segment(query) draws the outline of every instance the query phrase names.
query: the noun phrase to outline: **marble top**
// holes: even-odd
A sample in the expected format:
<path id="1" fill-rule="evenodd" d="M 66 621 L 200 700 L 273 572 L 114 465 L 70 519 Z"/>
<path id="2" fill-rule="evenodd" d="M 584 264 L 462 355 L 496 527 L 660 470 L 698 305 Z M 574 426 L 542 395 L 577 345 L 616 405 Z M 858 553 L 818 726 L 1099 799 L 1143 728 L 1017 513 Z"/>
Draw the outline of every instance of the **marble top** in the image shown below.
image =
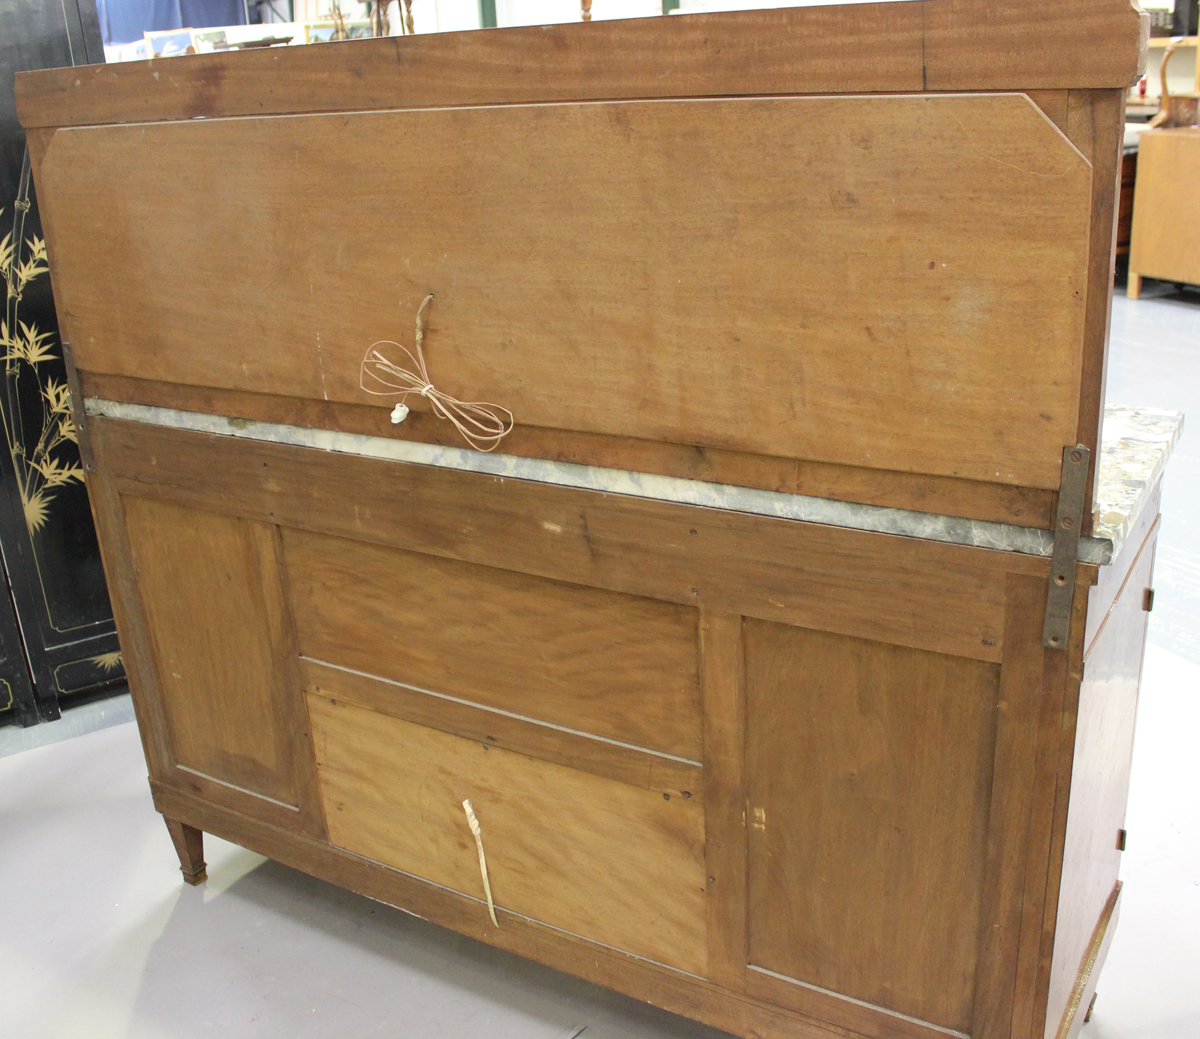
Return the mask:
<path id="1" fill-rule="evenodd" d="M 1181 412 L 1109 404 L 1105 409 L 1099 463 L 1099 483 L 1093 510 L 1095 537 L 1112 541 L 1114 556 L 1138 519 L 1183 430 L 1184 416 Z"/>
<path id="2" fill-rule="evenodd" d="M 273 442 L 605 492 L 1032 555 L 1050 556 L 1053 548 L 1053 533 L 1048 530 L 657 475 L 418 443 L 410 441 L 262 422 L 90 398 L 85 401 L 87 414 L 267 442 Z M 1109 564 L 1149 499 L 1149 491 L 1181 432 L 1183 416 L 1177 412 L 1121 407 L 1106 408 L 1097 509 L 1097 536 L 1080 538 L 1079 559 L 1085 563 Z"/>

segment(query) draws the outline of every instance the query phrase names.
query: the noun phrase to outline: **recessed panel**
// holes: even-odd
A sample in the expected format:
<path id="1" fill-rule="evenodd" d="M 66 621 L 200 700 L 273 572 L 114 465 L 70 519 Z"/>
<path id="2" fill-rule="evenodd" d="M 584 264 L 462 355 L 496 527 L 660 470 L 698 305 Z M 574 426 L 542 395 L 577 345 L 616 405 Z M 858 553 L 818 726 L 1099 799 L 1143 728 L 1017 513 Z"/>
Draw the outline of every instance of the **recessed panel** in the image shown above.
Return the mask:
<path id="1" fill-rule="evenodd" d="M 999 670 L 995 664 L 748 619 L 745 625 L 748 724 L 749 959 L 752 966 L 961 1032 L 970 1032 L 996 722 Z"/>
<path id="2" fill-rule="evenodd" d="M 1010 95 L 768 98 L 539 105 L 198 120 L 58 130 L 42 163 L 39 186 L 48 199 L 56 280 L 77 361 L 84 371 L 390 407 L 359 389 L 359 365 L 368 347 L 383 339 L 412 347 L 417 306 L 433 292 L 424 345 L 433 384 L 462 400 L 493 402 L 510 410 L 519 424 L 1030 487 L 1057 488 L 1063 444 L 1076 441 L 1093 174 L 1089 163 L 1027 97 Z"/>
<path id="3" fill-rule="evenodd" d="M 125 498 L 124 505 L 141 604 L 152 643 L 158 689 L 166 716 L 170 743 L 177 764 L 232 786 L 294 805 L 296 800 L 292 775 L 290 701 L 299 692 L 288 685 L 285 656 L 290 653 L 273 526 L 146 499 Z"/>
<path id="4" fill-rule="evenodd" d="M 596 941 L 700 975 L 707 966 L 703 810 L 700 805 L 417 725 L 325 697 L 309 695 L 309 706 L 330 840 L 341 847 L 482 900 L 486 897 L 477 849 L 462 803 L 469 798 L 480 827 L 494 905 Z"/>
<path id="5" fill-rule="evenodd" d="M 702 757 L 696 609 L 445 558 L 290 530 L 285 532 L 286 556 L 301 654 L 306 656 L 571 729 L 694 760 Z"/>

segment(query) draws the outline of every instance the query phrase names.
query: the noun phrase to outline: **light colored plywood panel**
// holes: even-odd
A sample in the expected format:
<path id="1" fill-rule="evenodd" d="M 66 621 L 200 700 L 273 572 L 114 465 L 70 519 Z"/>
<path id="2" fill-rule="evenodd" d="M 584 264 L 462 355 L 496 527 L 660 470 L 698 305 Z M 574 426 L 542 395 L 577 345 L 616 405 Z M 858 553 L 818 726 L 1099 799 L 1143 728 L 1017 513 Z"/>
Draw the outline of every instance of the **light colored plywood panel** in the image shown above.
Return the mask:
<path id="1" fill-rule="evenodd" d="M 404 552 L 327 536 L 286 531 L 285 548 L 300 650 L 303 655 L 580 731 L 698 761 L 702 754 L 702 723 L 699 688 L 697 614 L 691 608 L 418 553 Z"/>
<path id="2" fill-rule="evenodd" d="M 993 664 L 749 620 L 745 625 L 747 684 L 747 770 L 749 778 L 749 954 L 751 965 L 943 1027 L 971 1032 L 1000 670 Z"/>
<path id="3" fill-rule="evenodd" d="M 97 372 L 337 401 L 375 403 L 358 388 L 359 362 L 369 344 L 386 337 L 410 342 L 416 306 L 434 292 L 425 346 L 434 383 L 459 397 L 500 402 L 526 425 L 1041 488 L 1057 486 L 1062 445 L 1076 438 L 1089 240 L 1092 168 L 1025 95 L 975 96 L 735 99 L 386 112 L 71 129 L 56 133 L 42 165 L 40 189 L 51 198 L 56 287 L 80 368 Z"/>
<path id="4" fill-rule="evenodd" d="M 700 976 L 706 970 L 706 929 L 703 808 L 695 804 L 464 739 L 311 694 L 309 706 L 331 842 L 338 846 L 481 899 L 484 894 L 476 848 L 461 802 L 470 798 L 481 827 L 495 906 Z"/>
<path id="5" fill-rule="evenodd" d="M 279 579 L 273 528 L 269 525 L 144 499 L 126 498 L 124 503 L 135 574 L 156 667 L 157 686 L 165 715 L 170 746 L 177 764 L 210 779 L 293 805 L 298 797 L 293 775 L 292 726 L 288 702 L 298 691 L 287 687 L 288 627 Z"/>

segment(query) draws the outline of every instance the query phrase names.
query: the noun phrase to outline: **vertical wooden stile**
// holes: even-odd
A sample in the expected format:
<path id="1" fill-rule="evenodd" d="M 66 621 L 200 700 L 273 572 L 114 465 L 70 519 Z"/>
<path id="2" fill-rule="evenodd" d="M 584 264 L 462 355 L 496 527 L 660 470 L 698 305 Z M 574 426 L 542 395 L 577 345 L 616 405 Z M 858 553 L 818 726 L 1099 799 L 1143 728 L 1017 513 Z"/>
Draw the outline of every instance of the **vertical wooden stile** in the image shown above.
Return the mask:
<path id="1" fill-rule="evenodd" d="M 1098 476 L 1100 429 L 1105 389 L 1108 334 L 1111 305 L 1121 167 L 1122 128 L 1124 123 L 1124 90 L 1085 89 L 1069 91 L 1066 135 L 1093 166 L 1091 229 L 1091 246 L 1089 256 L 1077 442 L 1091 450 L 1091 471 L 1085 503 L 1082 534 L 1092 534 L 1092 508 Z"/>
<path id="2" fill-rule="evenodd" d="M 1045 651 L 1040 642 L 1048 581 L 1030 576 L 1009 575 L 995 750 L 992 794 L 988 830 L 987 855 L 972 1030 L 973 1039 L 1010 1039 L 1021 929 L 1023 891 L 1039 719 L 1039 697 L 1043 680 Z"/>
<path id="3" fill-rule="evenodd" d="M 301 671 L 293 601 L 289 581 L 283 537 L 279 525 L 269 527 L 269 535 L 259 535 L 262 542 L 260 549 L 265 581 L 273 578 L 278 591 L 279 610 L 273 619 L 280 629 L 275 640 L 278 649 L 275 664 L 280 673 L 278 681 L 286 702 L 286 709 L 291 718 L 292 754 L 292 768 L 297 798 L 306 833 L 319 839 L 328 839 L 328 831 L 317 776 L 317 768 L 305 690 L 306 685 Z"/>
<path id="4" fill-rule="evenodd" d="M 704 609 L 701 614 L 700 641 L 704 720 L 705 844 L 708 897 L 709 977 L 716 983 L 734 991 L 744 991 L 747 957 L 746 868 L 745 686 L 741 616 Z"/>
<path id="5" fill-rule="evenodd" d="M 102 460 L 97 459 L 97 470 L 88 474 L 86 479 L 92 513 L 105 570 L 129 688 L 151 780 L 163 781 L 171 775 L 175 762 L 170 749 L 166 719 L 158 686 L 148 630 L 136 584 L 136 578 L 122 499 L 111 478 L 105 476 Z"/>
<path id="6" fill-rule="evenodd" d="M 1095 580 L 1095 568 L 1082 568 L 1075 589 L 1067 651 L 1047 654 L 1037 760 L 1038 788 L 1031 830 L 1021 950 L 1014 1012 L 1013 1037 L 1027 1035 L 1034 1039 L 1042 1039 L 1041 1023 L 1046 1011 L 1062 869 L 1067 807 L 1070 794 L 1078 701 L 1082 679 L 1086 618 L 1090 590 Z"/>

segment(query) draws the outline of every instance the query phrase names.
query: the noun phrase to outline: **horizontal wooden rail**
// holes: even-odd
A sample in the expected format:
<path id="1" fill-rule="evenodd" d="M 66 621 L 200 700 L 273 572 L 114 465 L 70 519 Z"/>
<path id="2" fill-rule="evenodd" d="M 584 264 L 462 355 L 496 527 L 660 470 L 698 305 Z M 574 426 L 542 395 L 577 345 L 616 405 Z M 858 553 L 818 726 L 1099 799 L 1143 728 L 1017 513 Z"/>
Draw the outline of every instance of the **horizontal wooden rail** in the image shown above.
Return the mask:
<path id="1" fill-rule="evenodd" d="M 20 122 L 28 128 L 289 113 L 584 100 L 775 94 L 1125 88 L 1144 72 L 1149 19 L 1127 0 L 1079 0 L 1043 6 L 1017 0 L 912 0 L 903 2 L 748 11 L 385 38 L 336 46 L 276 48 L 22 73 L 15 79 Z"/>

